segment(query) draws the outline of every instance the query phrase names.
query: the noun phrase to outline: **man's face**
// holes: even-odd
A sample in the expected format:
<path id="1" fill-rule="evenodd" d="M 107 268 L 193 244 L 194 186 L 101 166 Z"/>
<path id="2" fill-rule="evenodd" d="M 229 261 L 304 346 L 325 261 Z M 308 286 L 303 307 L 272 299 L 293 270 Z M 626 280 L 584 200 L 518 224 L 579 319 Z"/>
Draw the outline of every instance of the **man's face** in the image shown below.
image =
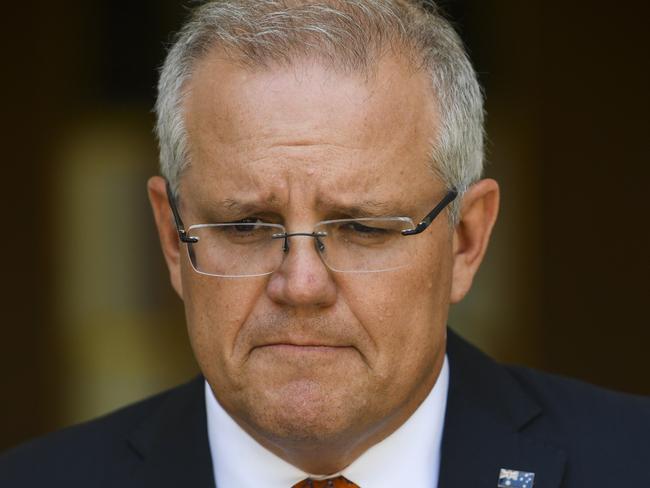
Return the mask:
<path id="1" fill-rule="evenodd" d="M 435 382 L 444 357 L 446 321 L 450 299 L 453 239 L 445 212 L 423 234 L 401 238 L 411 251 L 409 267 L 381 273 L 340 273 L 329 270 L 321 260 L 310 237 L 294 237 L 279 271 L 264 277 L 224 278 L 199 275 L 192 268 L 182 247 L 177 270 L 172 263 L 172 276 L 181 276 L 174 284 L 184 300 L 191 342 L 199 364 L 220 403 L 247 431 L 267 445 L 311 441 L 319 445 L 347 445 L 384 437 L 405 420 L 420 403 Z M 410 216 L 417 222 L 444 196 L 446 190 L 429 169 L 429 153 L 438 120 L 427 77 L 394 59 L 385 59 L 371 76 L 339 74 L 315 63 L 296 63 L 292 68 L 245 69 L 219 58 L 216 52 L 200 63 L 189 85 L 190 93 L 185 105 L 191 164 L 183 175 L 180 190 L 181 212 L 185 225 L 235 221 L 251 217 L 284 225 L 289 232 L 311 232 L 317 221 L 360 216 L 356 206 L 384 216 Z"/>

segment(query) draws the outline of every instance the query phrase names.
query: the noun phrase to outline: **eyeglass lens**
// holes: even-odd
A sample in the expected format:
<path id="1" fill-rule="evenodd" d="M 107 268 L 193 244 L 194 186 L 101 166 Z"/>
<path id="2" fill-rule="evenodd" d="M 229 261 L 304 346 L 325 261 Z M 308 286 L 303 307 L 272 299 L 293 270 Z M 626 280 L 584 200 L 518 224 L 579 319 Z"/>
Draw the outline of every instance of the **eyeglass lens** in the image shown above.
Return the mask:
<path id="1" fill-rule="evenodd" d="M 193 266 L 199 273 L 224 277 L 259 276 L 272 273 L 280 267 L 285 256 L 285 239 L 305 238 L 305 235 L 283 237 L 286 232 L 282 225 L 259 223 L 233 223 L 229 224 L 208 224 L 192 226 L 188 230 L 188 236 L 199 238 L 197 242 L 188 244 L 188 251 Z M 401 232 L 413 227 L 413 222 L 403 218 L 381 218 L 377 219 L 348 219 L 322 222 L 315 227 L 314 233 L 306 236 L 315 239 L 315 247 L 324 262 L 331 270 L 341 272 L 370 272 L 385 271 L 403 267 L 409 264 L 409 239 L 405 239 Z"/>

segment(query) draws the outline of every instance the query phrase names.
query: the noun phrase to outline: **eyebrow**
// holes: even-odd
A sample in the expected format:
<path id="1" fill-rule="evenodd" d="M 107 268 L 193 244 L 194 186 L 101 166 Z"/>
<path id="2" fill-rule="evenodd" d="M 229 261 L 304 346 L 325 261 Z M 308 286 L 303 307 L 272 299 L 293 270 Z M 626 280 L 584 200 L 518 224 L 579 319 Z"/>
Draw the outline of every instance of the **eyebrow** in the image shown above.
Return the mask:
<path id="1" fill-rule="evenodd" d="M 397 216 L 406 216 L 405 212 L 401 210 L 394 204 L 382 201 L 368 199 L 352 204 L 347 204 L 334 201 L 330 199 L 318 199 L 316 205 L 330 214 L 339 214 L 355 218 Z M 272 198 L 268 201 L 261 201 L 257 200 L 245 201 L 232 198 L 226 198 L 216 203 L 216 205 L 211 205 L 209 212 L 219 213 L 219 211 L 226 212 L 230 215 L 222 217 L 235 217 L 244 216 L 257 213 L 267 213 L 271 210 L 277 211 L 280 209 L 273 209 Z"/>
<path id="2" fill-rule="evenodd" d="M 334 212 L 361 218 L 368 217 L 402 216 L 404 212 L 391 203 L 371 199 L 367 199 L 353 204 L 344 204 L 322 199 L 318 203 L 331 212 Z"/>
<path id="3" fill-rule="evenodd" d="M 248 201 L 231 198 L 225 198 L 225 199 L 214 202 L 202 207 L 199 211 L 203 219 L 216 219 L 222 221 L 238 218 L 243 218 L 258 213 L 269 213 L 270 209 L 272 211 L 271 205 L 264 201 L 252 200 Z"/>
<path id="4" fill-rule="evenodd" d="M 219 208 L 224 208 L 235 213 L 247 213 L 251 211 L 257 210 L 261 208 L 261 201 L 260 203 L 252 201 L 247 202 L 236 200 L 231 198 L 227 198 L 218 203 Z"/>

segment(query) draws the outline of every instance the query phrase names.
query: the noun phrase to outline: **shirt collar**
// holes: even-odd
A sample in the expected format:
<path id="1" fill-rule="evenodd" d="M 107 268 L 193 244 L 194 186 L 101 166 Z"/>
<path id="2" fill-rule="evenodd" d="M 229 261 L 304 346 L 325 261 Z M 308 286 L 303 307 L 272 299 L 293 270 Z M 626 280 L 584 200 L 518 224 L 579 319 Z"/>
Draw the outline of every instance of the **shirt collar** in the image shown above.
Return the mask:
<path id="1" fill-rule="evenodd" d="M 339 473 L 363 488 L 391 488 L 395 486 L 437 486 L 440 463 L 440 452 L 450 372 L 446 355 L 436 383 L 426 398 L 406 422 L 384 440 L 370 448 L 346 468 Z M 245 488 L 259 486 L 259 480 L 265 480 L 264 486 L 270 488 L 289 488 L 306 477 L 319 478 L 331 477 L 338 475 L 316 476 L 305 472 L 283 460 L 259 444 L 232 419 L 216 400 L 206 381 L 205 388 L 208 434 L 216 486 L 220 488 Z"/>

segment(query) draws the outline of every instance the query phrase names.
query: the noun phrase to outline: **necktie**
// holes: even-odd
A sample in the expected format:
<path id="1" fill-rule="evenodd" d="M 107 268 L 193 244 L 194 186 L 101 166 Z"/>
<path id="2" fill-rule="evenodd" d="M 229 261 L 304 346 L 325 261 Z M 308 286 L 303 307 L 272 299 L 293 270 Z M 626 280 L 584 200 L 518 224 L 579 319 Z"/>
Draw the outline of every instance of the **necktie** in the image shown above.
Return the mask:
<path id="1" fill-rule="evenodd" d="M 337 477 L 323 480 L 318 480 L 306 479 L 294 485 L 292 488 L 361 488 L 354 483 L 341 476 Z"/>

